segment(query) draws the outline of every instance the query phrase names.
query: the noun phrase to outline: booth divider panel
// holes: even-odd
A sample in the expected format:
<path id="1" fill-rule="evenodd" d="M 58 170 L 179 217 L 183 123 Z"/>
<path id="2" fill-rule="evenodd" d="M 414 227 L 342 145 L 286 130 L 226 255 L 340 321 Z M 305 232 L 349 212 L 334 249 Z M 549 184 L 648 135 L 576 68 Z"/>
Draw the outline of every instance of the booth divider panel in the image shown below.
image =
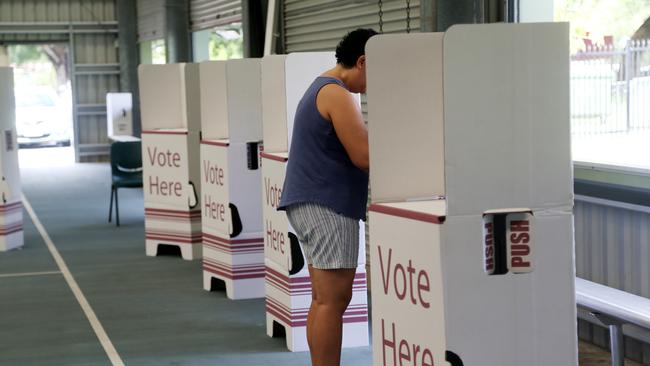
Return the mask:
<path id="1" fill-rule="evenodd" d="M 405 35 L 386 35 L 369 39 L 367 47 L 367 65 L 369 120 L 370 158 L 372 162 L 382 162 L 370 168 L 371 188 L 371 198 L 373 202 L 392 202 L 416 197 L 421 198 L 445 194 L 444 179 L 443 78 L 442 51 L 443 33 L 424 33 Z M 399 68 L 399 72 L 393 72 L 395 68 Z"/>
<path id="2" fill-rule="evenodd" d="M 462 215 L 479 214 L 490 209 L 517 207 L 540 208 L 572 205 L 572 183 L 569 124 L 569 56 L 567 24 L 543 24 L 502 24 L 486 27 L 459 25 L 451 27 L 444 37 L 445 171 L 449 215 Z"/>
<path id="3" fill-rule="evenodd" d="M 202 138 L 206 140 L 210 140 L 227 139 L 229 136 L 228 121 L 228 109 L 227 90 L 226 61 L 207 61 L 199 64 L 200 72 L 201 112 L 201 126 Z"/>

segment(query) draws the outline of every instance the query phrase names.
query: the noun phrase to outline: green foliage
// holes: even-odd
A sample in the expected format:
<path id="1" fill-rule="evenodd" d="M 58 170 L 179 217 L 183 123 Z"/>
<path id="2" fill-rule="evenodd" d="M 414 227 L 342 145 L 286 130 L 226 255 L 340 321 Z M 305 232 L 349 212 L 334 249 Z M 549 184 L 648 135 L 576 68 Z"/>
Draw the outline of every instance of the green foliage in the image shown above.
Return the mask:
<path id="1" fill-rule="evenodd" d="M 231 29 L 223 31 L 217 30 L 211 34 L 209 46 L 210 60 L 226 60 L 236 58 L 243 58 L 243 38 L 241 35 L 241 28 L 236 29 Z"/>
<path id="2" fill-rule="evenodd" d="M 11 64 L 20 65 L 27 63 L 33 63 L 46 62 L 48 61 L 46 57 L 38 45 L 30 45 L 28 44 L 24 45 L 9 45 L 8 50 Z"/>
<path id="3" fill-rule="evenodd" d="M 555 0 L 556 20 L 571 22 L 571 44 L 573 52 L 584 48 L 582 38 L 589 38 L 600 44 L 603 44 L 603 36 L 613 36 L 615 45 L 619 46 L 633 35 L 636 31 L 650 15 L 650 0 Z"/>

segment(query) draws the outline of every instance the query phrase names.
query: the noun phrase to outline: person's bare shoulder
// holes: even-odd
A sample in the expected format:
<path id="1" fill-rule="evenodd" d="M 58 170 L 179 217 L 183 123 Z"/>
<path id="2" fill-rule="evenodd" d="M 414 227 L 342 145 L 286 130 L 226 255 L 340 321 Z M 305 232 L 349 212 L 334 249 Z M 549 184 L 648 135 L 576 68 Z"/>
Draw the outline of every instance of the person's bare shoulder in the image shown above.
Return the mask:
<path id="1" fill-rule="evenodd" d="M 317 107 L 322 116 L 332 122 L 332 114 L 339 112 L 352 112 L 358 110 L 354 98 L 348 90 L 337 84 L 331 83 L 333 84 L 328 84 L 322 87 L 317 96 Z"/>

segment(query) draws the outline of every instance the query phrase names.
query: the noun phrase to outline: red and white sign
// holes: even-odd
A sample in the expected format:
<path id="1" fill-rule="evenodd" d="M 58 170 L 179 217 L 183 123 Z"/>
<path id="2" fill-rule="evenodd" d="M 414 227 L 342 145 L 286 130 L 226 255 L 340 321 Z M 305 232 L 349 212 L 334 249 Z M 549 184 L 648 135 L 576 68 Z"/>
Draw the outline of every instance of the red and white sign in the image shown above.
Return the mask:
<path id="1" fill-rule="evenodd" d="M 532 250 L 533 244 L 533 234 L 532 230 L 533 216 L 531 213 L 520 212 L 522 213 L 511 213 L 506 215 L 506 231 L 507 255 L 508 270 L 513 273 L 528 273 L 533 271 L 533 254 Z"/>
<path id="2" fill-rule="evenodd" d="M 203 224 L 204 228 L 209 227 L 224 235 L 229 236 L 232 230 L 231 215 L 229 204 L 230 177 L 228 174 L 228 151 L 229 143 L 226 141 L 204 141 L 201 142 L 201 185 L 202 189 L 201 198 L 201 207 Z"/>
<path id="3" fill-rule="evenodd" d="M 373 360 L 375 365 L 445 365 L 445 333 L 444 302 L 441 255 L 441 222 L 439 214 L 444 214 L 437 209 L 438 202 L 420 202 L 403 204 L 378 204 L 370 206 L 370 238 L 372 286 L 371 290 L 373 303 Z"/>
<path id="4" fill-rule="evenodd" d="M 145 203 L 152 203 L 176 208 L 189 210 L 197 205 L 197 197 L 195 197 L 195 191 L 190 183 L 188 155 L 188 133 L 183 131 L 143 131 L 142 135 L 143 165 L 143 186 Z"/>
<path id="5" fill-rule="evenodd" d="M 265 251 L 265 258 L 274 262 L 285 271 L 290 271 L 292 260 L 291 246 L 289 236 L 289 223 L 285 212 L 277 210 L 281 199 L 285 175 L 287 161 L 286 154 L 276 154 L 262 153 L 262 194 L 263 216 Z"/>

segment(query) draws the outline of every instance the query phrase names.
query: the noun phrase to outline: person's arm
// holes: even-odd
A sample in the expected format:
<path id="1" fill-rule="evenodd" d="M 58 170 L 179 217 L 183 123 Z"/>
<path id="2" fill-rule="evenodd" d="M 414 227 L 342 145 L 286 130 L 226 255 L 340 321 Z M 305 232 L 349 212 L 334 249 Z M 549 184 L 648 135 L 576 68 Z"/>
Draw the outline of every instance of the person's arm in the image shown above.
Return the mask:
<path id="1" fill-rule="evenodd" d="M 359 105 L 353 95 L 339 85 L 333 84 L 328 84 L 321 89 L 317 97 L 317 107 L 322 116 L 331 121 L 338 137 L 345 149 L 353 164 L 360 169 L 367 171 L 369 166 L 368 134 Z"/>

